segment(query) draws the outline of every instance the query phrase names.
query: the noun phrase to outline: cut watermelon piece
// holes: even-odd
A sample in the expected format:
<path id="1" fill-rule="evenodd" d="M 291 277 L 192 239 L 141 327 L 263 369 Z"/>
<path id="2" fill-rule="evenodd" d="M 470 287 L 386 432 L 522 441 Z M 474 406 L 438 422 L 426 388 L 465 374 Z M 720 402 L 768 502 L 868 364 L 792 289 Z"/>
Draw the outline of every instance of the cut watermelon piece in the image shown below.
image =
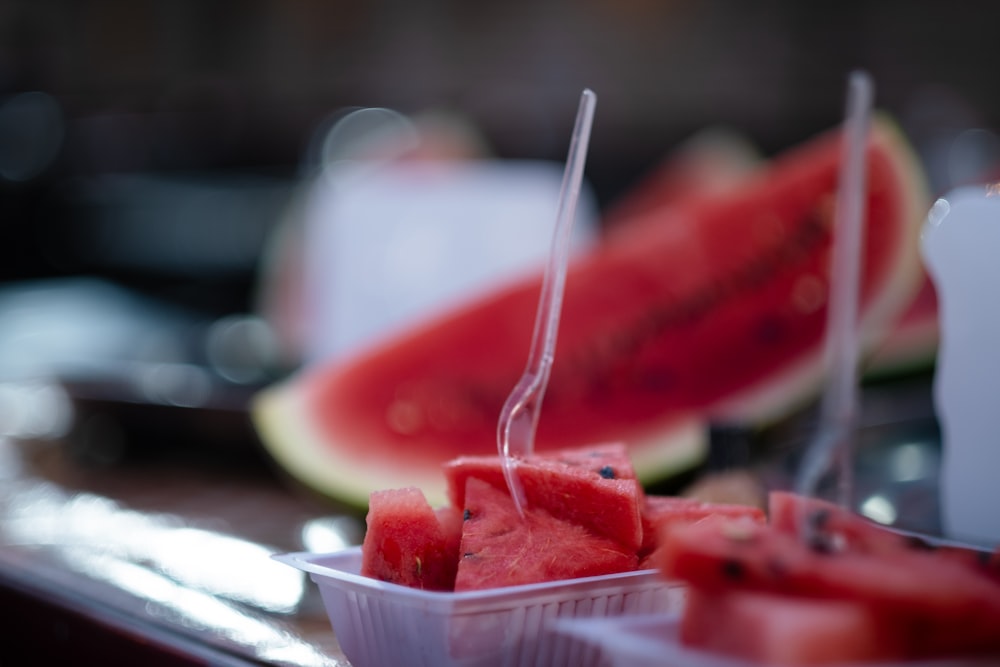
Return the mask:
<path id="1" fill-rule="evenodd" d="M 786 491 L 772 491 L 768 497 L 768 515 L 770 524 L 777 530 L 799 538 L 803 537 L 804 528 L 809 533 L 808 537 L 816 544 L 838 549 L 869 553 L 895 551 L 908 548 L 908 540 L 901 535 L 888 530 L 879 524 L 826 500 L 806 497 Z"/>
<path id="2" fill-rule="evenodd" d="M 716 198 L 694 198 L 643 214 L 651 219 L 633 221 L 635 233 L 623 233 L 573 262 L 567 276 L 558 349 L 538 426 L 536 449 L 542 451 L 604 441 L 625 440 L 640 480 L 648 483 L 696 463 L 704 454 L 703 425 L 707 417 L 759 420 L 777 417 L 815 396 L 821 378 L 832 212 L 840 152 L 839 133 L 832 133 L 785 155 Z M 418 484 L 434 504 L 445 500 L 438 466 L 459 455 L 486 455 L 496 451 L 496 423 L 503 403 L 519 376 L 528 350 L 540 284 L 538 277 L 503 289 L 463 309 L 442 316 L 337 365 L 312 368 L 258 395 L 252 412 L 263 442 L 279 463 L 301 481 L 339 499 L 363 505 L 373 489 Z M 862 353 L 872 347 L 873 337 L 909 302 L 920 274 L 917 238 L 928 203 L 916 161 L 893 128 L 882 119 L 874 124 L 868 154 L 867 220 L 860 305 Z"/>
<path id="3" fill-rule="evenodd" d="M 371 495 L 367 519 L 367 529 L 362 548 L 361 575 L 410 587 L 431 590 L 451 590 L 454 586 L 457 562 L 457 544 L 453 516 L 447 512 L 435 512 L 419 489 L 411 487 L 402 489 L 378 491 Z"/>
<path id="4" fill-rule="evenodd" d="M 435 510 L 442 532 L 443 541 L 446 557 L 457 567 L 462 532 L 464 520 L 463 512 L 460 506 L 445 505 Z"/>
<path id="5" fill-rule="evenodd" d="M 509 494 L 479 479 L 469 478 L 465 494 L 466 510 L 455 587 L 456 591 L 476 590 L 626 572 L 636 569 L 636 554 L 606 537 L 595 535 L 582 526 L 562 520 L 539 508 L 528 507 L 523 518 L 518 513 Z"/>
<path id="6" fill-rule="evenodd" d="M 834 548 L 866 553 L 889 553 L 911 550 L 922 552 L 932 552 L 937 556 L 959 562 L 1000 583 L 1000 548 L 990 551 L 938 540 L 931 540 L 915 534 L 893 530 L 828 501 L 805 497 L 790 492 L 774 491 L 768 495 L 768 512 L 770 523 L 776 530 L 801 538 L 805 527 L 809 532 L 808 539 L 819 548 Z"/>
<path id="7" fill-rule="evenodd" d="M 606 536 L 635 553 L 643 539 L 640 509 L 644 492 L 637 480 L 623 443 L 590 448 L 583 448 L 533 456 L 518 462 L 517 471 L 529 506 L 546 510 L 554 516 L 583 526 L 597 534 Z M 457 507 L 464 507 L 466 483 L 469 478 L 478 478 L 507 493 L 507 488 L 500 458 L 496 455 L 487 457 L 460 457 L 444 466 L 450 502 Z"/>
<path id="8" fill-rule="evenodd" d="M 569 471 L 577 471 L 586 476 L 595 474 L 604 479 L 637 479 L 636 473 L 625 444 L 620 442 L 616 442 L 537 453 L 529 459 L 549 464 L 563 466 Z"/>
<path id="9" fill-rule="evenodd" d="M 890 623 L 905 641 L 908 656 L 937 656 L 1000 651 L 1000 584 L 958 561 L 927 552 L 908 550 L 874 553 L 819 548 L 776 528 L 751 522 L 712 518 L 668 530 L 657 553 L 658 565 L 667 576 L 685 582 L 708 595 L 725 595 L 735 590 L 768 593 L 799 598 L 846 601 L 862 604 L 879 617 L 881 623 Z"/>
<path id="10" fill-rule="evenodd" d="M 734 591 L 722 594 L 708 593 L 689 587 L 680 629 L 680 641 L 686 645 L 747 660 L 753 663 L 775 667 L 804 667 L 809 665 L 848 664 L 904 658 L 906 653 L 899 638 L 880 625 L 878 614 L 856 602 L 805 599 L 756 592 Z"/>
<path id="11" fill-rule="evenodd" d="M 453 584 L 456 590 L 504 586 L 632 571 L 658 542 L 642 538 L 703 517 L 739 517 L 762 522 L 764 513 L 756 507 L 718 504 L 676 497 L 644 496 L 622 443 L 614 443 L 536 454 L 520 462 L 518 469 L 528 500 L 524 518 L 517 512 L 503 476 L 499 457 L 462 457 L 443 466 L 453 503 L 433 510 L 418 488 L 373 492 L 369 503 L 368 528 L 362 550 L 362 574 L 403 585 L 446 590 Z"/>
<path id="12" fill-rule="evenodd" d="M 695 522 L 710 516 L 723 516 L 731 518 L 743 518 L 763 523 L 767 519 L 761 508 L 745 505 L 703 502 L 692 498 L 669 496 L 646 495 L 641 512 L 643 541 L 639 554 L 641 559 L 653 553 L 659 543 L 659 536 L 676 525 Z"/>

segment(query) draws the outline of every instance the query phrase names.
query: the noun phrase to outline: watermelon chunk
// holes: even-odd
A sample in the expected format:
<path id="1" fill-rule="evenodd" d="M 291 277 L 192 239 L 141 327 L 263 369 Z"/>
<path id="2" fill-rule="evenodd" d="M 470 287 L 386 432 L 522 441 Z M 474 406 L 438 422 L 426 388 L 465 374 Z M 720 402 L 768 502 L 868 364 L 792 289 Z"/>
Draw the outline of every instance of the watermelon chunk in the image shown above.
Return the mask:
<path id="1" fill-rule="evenodd" d="M 717 518 L 669 529 L 656 553 L 659 566 L 666 575 L 683 581 L 708 596 L 726 595 L 734 591 L 748 591 L 815 600 L 835 600 L 861 604 L 879 619 L 879 627 L 900 641 L 903 657 L 943 656 L 1000 651 L 1000 584 L 960 561 L 939 556 L 934 553 L 904 549 L 871 553 L 816 545 L 768 525 Z"/>
<path id="2" fill-rule="evenodd" d="M 815 396 L 821 380 L 832 213 L 840 156 L 840 133 L 832 133 L 781 156 L 715 197 L 693 197 L 664 208 L 645 209 L 617 235 L 572 262 L 567 275 L 559 344 L 538 427 L 536 449 L 543 452 L 598 441 L 626 441 L 641 481 L 653 481 L 697 462 L 704 455 L 703 425 L 707 416 L 761 421 L 779 416 Z M 502 288 L 465 308 L 439 316 L 347 360 L 308 369 L 258 395 L 252 410 L 263 443 L 280 464 L 301 481 L 343 501 L 363 504 L 373 489 L 415 484 L 435 503 L 445 500 L 438 466 L 459 455 L 486 455 L 496 450 L 496 425 L 501 406 L 517 380 L 528 351 L 541 275 Z M 917 162 L 894 128 L 882 118 L 874 123 L 868 151 L 865 252 L 860 300 L 861 352 L 865 353 L 910 300 L 921 276 L 917 238 L 929 204 Z"/>
<path id="3" fill-rule="evenodd" d="M 771 525 L 778 530 L 802 538 L 804 527 L 808 532 L 808 539 L 817 546 L 869 553 L 890 553 L 902 550 L 914 550 L 922 552 L 933 552 L 936 556 L 960 562 L 982 574 L 1000 582 L 1000 548 L 990 551 L 942 541 L 931 540 L 918 535 L 893 530 L 830 502 L 783 491 L 774 491 L 768 495 L 768 512 Z"/>
<path id="4" fill-rule="evenodd" d="M 435 512 L 419 489 L 410 487 L 401 489 L 374 492 L 370 499 L 366 533 L 362 547 L 361 575 L 410 587 L 431 590 L 451 590 L 454 586 L 457 561 L 457 543 L 452 512 Z"/>
<path id="5" fill-rule="evenodd" d="M 705 502 L 690 498 L 670 496 L 646 495 L 641 512 L 643 540 L 639 553 L 641 559 L 650 556 L 659 544 L 659 536 L 676 525 L 695 522 L 710 516 L 723 516 L 731 518 L 742 518 L 763 523 L 766 519 L 764 512 L 759 508 L 747 505 Z"/>
<path id="6" fill-rule="evenodd" d="M 435 509 L 435 513 L 438 519 L 441 529 L 446 557 L 457 567 L 462 532 L 464 520 L 463 512 L 460 506 L 447 505 Z"/>
<path id="7" fill-rule="evenodd" d="M 783 491 L 772 491 L 768 497 L 768 514 L 770 523 L 775 529 L 796 537 L 803 537 L 804 530 L 809 533 L 808 538 L 819 544 L 860 552 L 877 552 L 894 551 L 907 548 L 908 542 L 906 538 L 864 517 L 847 510 L 834 503 L 820 499 L 804 497 L 794 493 Z"/>
<path id="8" fill-rule="evenodd" d="M 892 660 L 905 654 L 898 638 L 881 626 L 879 616 L 863 604 L 838 600 L 820 600 L 790 597 L 761 592 L 731 591 L 723 594 L 707 593 L 696 588 L 689 588 L 680 629 L 680 641 L 688 646 L 741 658 L 763 665 L 792 667 Z"/>
<path id="9" fill-rule="evenodd" d="M 466 518 L 462 536 L 455 586 L 456 591 L 475 590 L 633 571 L 637 563 L 636 554 L 612 540 L 592 533 L 582 526 L 558 518 L 541 508 L 527 507 L 523 520 L 519 515 L 509 494 L 480 479 L 468 478 L 465 496 Z"/>
<path id="10" fill-rule="evenodd" d="M 529 506 L 544 509 L 554 516 L 581 525 L 597 534 L 606 536 L 631 551 L 637 551 L 643 539 L 640 509 L 644 492 L 637 479 L 624 445 L 618 443 L 590 448 L 581 448 L 537 455 L 518 462 L 517 471 Z M 453 505 L 464 508 L 467 479 L 478 478 L 507 493 L 507 489 L 500 458 L 495 455 L 480 457 L 460 457 L 444 466 L 449 498 Z"/>

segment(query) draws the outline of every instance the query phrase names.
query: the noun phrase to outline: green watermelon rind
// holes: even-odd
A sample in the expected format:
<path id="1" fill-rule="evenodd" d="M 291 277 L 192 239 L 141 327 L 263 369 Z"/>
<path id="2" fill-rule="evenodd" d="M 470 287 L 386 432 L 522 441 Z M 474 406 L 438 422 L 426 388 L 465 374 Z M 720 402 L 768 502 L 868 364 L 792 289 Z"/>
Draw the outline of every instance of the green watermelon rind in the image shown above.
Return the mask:
<path id="1" fill-rule="evenodd" d="M 365 443 L 352 443 L 350 450 L 331 441 L 317 426 L 308 408 L 308 402 L 301 387 L 292 382 L 286 382 L 267 388 L 254 397 L 251 414 L 261 441 L 272 458 L 296 481 L 323 495 L 357 508 L 366 508 L 370 492 L 381 489 L 415 486 L 423 490 L 432 506 L 444 505 L 443 484 L 439 475 L 433 476 L 427 471 L 412 468 L 398 472 L 387 466 L 381 466 L 377 474 L 371 471 L 371 462 L 352 460 L 351 452 L 363 448 Z M 440 483 L 443 493 L 435 493 L 431 490 Z"/>
<path id="2" fill-rule="evenodd" d="M 442 466 L 447 461 L 428 458 L 426 465 L 416 466 L 409 462 L 398 467 L 385 460 L 386 451 L 379 449 L 374 453 L 379 458 L 362 456 L 367 451 L 363 442 L 344 444 L 331 439 L 319 429 L 310 412 L 305 390 L 295 381 L 286 381 L 263 390 L 254 397 L 250 412 L 261 441 L 272 458 L 295 480 L 322 495 L 359 509 L 366 508 L 371 491 L 415 486 L 421 489 L 433 507 L 444 506 L 448 501 Z M 703 461 L 707 453 L 707 431 L 702 420 L 692 418 L 684 421 L 676 421 L 629 442 L 629 452 L 639 480 L 645 484 L 691 469 Z"/>

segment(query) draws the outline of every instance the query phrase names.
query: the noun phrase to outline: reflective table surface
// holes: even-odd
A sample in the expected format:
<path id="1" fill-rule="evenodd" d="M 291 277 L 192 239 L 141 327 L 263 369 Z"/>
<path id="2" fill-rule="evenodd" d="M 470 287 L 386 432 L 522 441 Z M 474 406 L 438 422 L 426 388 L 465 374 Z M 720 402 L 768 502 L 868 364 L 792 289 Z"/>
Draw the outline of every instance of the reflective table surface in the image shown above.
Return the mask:
<path id="1" fill-rule="evenodd" d="M 356 542 L 362 535 L 358 516 L 334 514 L 330 504 L 303 494 L 264 466 L 164 460 L 106 467 L 79 465 L 64 442 L 34 442 L 0 438 L 0 602 L 8 611 L 0 663 L 37 664 L 70 659 L 90 664 L 346 665 L 314 587 L 301 573 L 271 559 L 272 554 L 294 550 L 331 550 Z"/>
<path id="2" fill-rule="evenodd" d="M 131 449 L 112 457 L 101 445 L 113 437 L 113 429 L 74 429 L 62 438 L 0 438 L 0 606 L 15 611 L 4 624 L 5 645 L 0 657 L 19 660 L 13 664 L 81 660 L 88 663 L 335 666 L 348 664 L 331 629 L 316 587 L 304 574 L 272 559 L 273 554 L 292 551 L 330 551 L 361 542 L 364 515 L 312 495 L 283 475 L 262 454 L 245 411 L 190 415 L 176 406 L 165 414 L 138 414 L 147 425 L 159 423 L 160 434 L 133 431 Z M 940 440 L 926 377 L 912 383 L 867 388 L 855 456 L 855 509 L 887 524 L 932 535 L 941 531 L 937 501 Z M 799 455 L 814 426 L 809 411 L 763 432 L 738 426 L 718 429 L 702 474 L 737 467 L 751 472 L 763 488 L 791 488 Z M 84 392 L 75 389 L 75 421 L 93 425 L 95 416 L 117 414 L 119 426 L 140 407 L 80 399 Z M 229 437 L 193 440 L 171 434 L 169 421 L 190 420 L 176 432 L 193 434 L 191 418 L 210 420 Z"/>

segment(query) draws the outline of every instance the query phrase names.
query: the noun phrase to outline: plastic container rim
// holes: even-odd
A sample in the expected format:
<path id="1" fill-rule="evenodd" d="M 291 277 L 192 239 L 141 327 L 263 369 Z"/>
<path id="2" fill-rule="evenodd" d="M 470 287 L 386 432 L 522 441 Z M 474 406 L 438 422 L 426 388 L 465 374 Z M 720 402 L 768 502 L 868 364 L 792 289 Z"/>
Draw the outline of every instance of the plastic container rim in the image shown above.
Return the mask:
<path id="1" fill-rule="evenodd" d="M 610 589 L 614 594 L 632 587 L 655 584 L 670 587 L 681 587 L 681 584 L 668 582 L 657 569 L 646 569 L 612 574 L 498 588 L 458 592 L 421 590 L 360 575 L 351 565 L 360 563 L 361 547 L 357 546 L 329 553 L 305 552 L 291 552 L 272 555 L 273 559 L 308 573 L 318 585 L 333 584 L 339 588 L 361 591 L 400 603 L 424 607 L 439 607 L 444 608 L 488 605 L 492 607 L 521 602 L 544 595 L 551 601 L 579 598 L 581 592 L 586 591 L 587 595 L 601 595 Z"/>

